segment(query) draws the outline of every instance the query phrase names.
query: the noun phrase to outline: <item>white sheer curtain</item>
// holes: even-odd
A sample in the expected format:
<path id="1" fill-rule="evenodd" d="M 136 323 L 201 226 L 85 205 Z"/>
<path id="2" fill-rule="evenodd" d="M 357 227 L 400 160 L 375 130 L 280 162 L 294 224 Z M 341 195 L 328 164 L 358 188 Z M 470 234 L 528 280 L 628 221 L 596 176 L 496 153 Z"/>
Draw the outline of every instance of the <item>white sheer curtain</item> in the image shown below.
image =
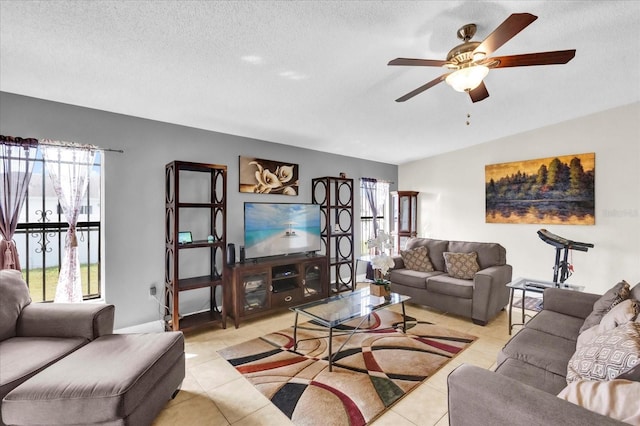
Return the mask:
<path id="1" fill-rule="evenodd" d="M 24 203 L 32 173 L 34 161 L 38 150 L 37 140 L 33 139 L 25 139 L 6 137 L 2 136 L 0 146 L 0 269 L 11 269 L 22 270 L 13 236 L 17 227 L 21 210 Z"/>
<path id="2" fill-rule="evenodd" d="M 69 226 L 66 237 L 64 255 L 55 296 L 54 302 L 80 302 L 84 299 L 81 283 L 80 266 L 77 248 L 76 226 L 81 205 L 86 193 L 89 174 L 95 159 L 95 147 L 48 140 L 41 140 L 41 147 L 46 165 L 61 207 Z"/>

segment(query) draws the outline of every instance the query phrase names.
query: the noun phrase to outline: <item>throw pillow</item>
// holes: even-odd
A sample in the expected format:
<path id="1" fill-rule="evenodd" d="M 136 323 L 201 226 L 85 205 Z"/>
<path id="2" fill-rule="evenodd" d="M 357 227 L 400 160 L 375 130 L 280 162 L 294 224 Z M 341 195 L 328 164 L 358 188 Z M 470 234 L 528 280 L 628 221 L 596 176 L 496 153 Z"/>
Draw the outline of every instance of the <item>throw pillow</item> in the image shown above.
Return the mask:
<path id="1" fill-rule="evenodd" d="M 640 383 L 628 380 L 616 380 L 601 382 L 602 381 L 579 380 L 570 384 L 558 394 L 558 397 L 592 411 L 629 424 L 640 424 L 640 390 Z"/>
<path id="2" fill-rule="evenodd" d="M 600 323 L 582 332 L 578 337 L 576 347 L 579 348 L 583 345 L 590 342 L 598 335 L 602 333 L 613 329 L 618 326 L 634 320 L 638 315 L 640 308 L 638 302 L 628 299 L 613 307 L 608 313 L 605 314 Z"/>
<path id="3" fill-rule="evenodd" d="M 637 283 L 630 291 L 630 297 L 628 297 L 637 301 L 640 301 L 640 283 Z"/>
<path id="4" fill-rule="evenodd" d="M 402 258 L 406 268 L 409 269 L 421 272 L 433 272 L 434 268 L 428 256 L 428 249 L 422 246 L 414 249 L 406 250 L 400 252 Z"/>
<path id="5" fill-rule="evenodd" d="M 0 341 L 16 336 L 16 324 L 19 316 L 23 308 L 28 305 L 31 301 L 28 288 L 22 277 L 21 272 L 13 269 L 0 270 Z"/>
<path id="6" fill-rule="evenodd" d="M 629 298 L 630 292 L 630 286 L 626 281 L 622 280 L 610 289 L 595 302 L 591 313 L 585 320 L 579 332 L 581 333 L 589 328 L 593 327 L 595 325 L 599 324 L 604 315 L 616 305 L 621 302 Z"/>
<path id="7" fill-rule="evenodd" d="M 598 335 L 590 342 L 577 349 L 569 361 L 566 378 L 568 384 L 580 379 L 599 380 L 610 380 L 634 368 L 640 361 L 640 324 L 635 322 L 630 322 Z"/>
<path id="8" fill-rule="evenodd" d="M 451 277 L 463 279 L 473 279 L 476 272 L 480 271 L 476 252 L 464 253 L 444 252 L 443 255 L 448 273 Z"/>

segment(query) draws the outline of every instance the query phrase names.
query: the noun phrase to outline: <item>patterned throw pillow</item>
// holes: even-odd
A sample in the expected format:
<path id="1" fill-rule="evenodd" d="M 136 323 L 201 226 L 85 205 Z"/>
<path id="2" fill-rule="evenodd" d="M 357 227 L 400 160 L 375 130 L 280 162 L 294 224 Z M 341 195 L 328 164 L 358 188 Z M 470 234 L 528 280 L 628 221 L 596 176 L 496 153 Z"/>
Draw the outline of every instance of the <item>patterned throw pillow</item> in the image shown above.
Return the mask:
<path id="1" fill-rule="evenodd" d="M 446 266 L 448 273 L 451 277 L 463 279 L 473 279 L 476 272 L 480 271 L 476 252 L 465 253 L 443 252 Z"/>
<path id="2" fill-rule="evenodd" d="M 581 333 L 589 328 L 600 323 L 605 314 L 615 306 L 621 302 L 629 298 L 630 294 L 630 286 L 624 279 L 611 288 L 594 303 L 593 309 L 589 316 L 585 320 L 579 332 Z"/>
<path id="3" fill-rule="evenodd" d="M 402 251 L 400 253 L 406 268 L 412 270 L 423 272 L 433 272 L 434 268 L 428 256 L 428 249 L 423 246 L 414 249 Z"/>
<path id="4" fill-rule="evenodd" d="M 632 369 L 640 362 L 640 323 L 630 322 L 598 335 L 590 342 L 577 349 L 569 361 L 567 372 L 567 383 L 582 379 L 595 380 L 611 380 Z"/>

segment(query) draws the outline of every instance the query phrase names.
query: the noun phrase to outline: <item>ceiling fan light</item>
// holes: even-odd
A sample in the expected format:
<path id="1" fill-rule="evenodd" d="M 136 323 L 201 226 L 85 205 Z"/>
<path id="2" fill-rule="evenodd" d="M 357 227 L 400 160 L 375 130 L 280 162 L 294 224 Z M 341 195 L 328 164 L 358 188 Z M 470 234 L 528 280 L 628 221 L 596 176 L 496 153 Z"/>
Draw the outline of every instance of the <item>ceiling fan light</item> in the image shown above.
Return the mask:
<path id="1" fill-rule="evenodd" d="M 462 68 L 450 74 L 446 79 L 446 83 L 450 85 L 455 90 L 461 92 L 471 91 L 477 87 L 487 75 L 489 71 L 489 68 L 483 65 L 476 65 L 470 67 Z"/>

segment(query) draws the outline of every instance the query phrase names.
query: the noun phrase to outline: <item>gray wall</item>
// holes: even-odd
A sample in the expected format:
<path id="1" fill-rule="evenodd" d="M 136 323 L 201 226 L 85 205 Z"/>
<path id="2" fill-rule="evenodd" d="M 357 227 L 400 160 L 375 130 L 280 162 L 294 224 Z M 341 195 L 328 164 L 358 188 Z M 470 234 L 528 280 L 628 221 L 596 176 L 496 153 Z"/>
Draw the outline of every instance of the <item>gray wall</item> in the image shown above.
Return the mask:
<path id="1" fill-rule="evenodd" d="M 44 138 L 94 144 L 104 148 L 124 149 L 125 154 L 106 152 L 103 172 L 105 177 L 104 252 L 103 260 L 104 266 L 105 300 L 116 305 L 116 327 L 121 328 L 161 319 L 161 309 L 156 301 L 149 297 L 149 287 L 154 284 L 161 290 L 164 280 L 164 165 L 175 160 L 224 164 L 228 166 L 228 241 L 241 245 L 243 240 L 243 201 L 279 202 L 311 202 L 311 178 L 323 176 L 337 176 L 341 171 L 357 181 L 360 177 L 371 177 L 397 182 L 398 166 L 336 155 L 253 139 L 208 131 L 64 104 L 2 92 L 0 92 L 0 133 L 11 136 Z M 238 155 L 285 161 L 299 164 L 300 178 L 299 196 L 295 197 L 276 195 L 244 194 L 238 191 Z M 181 312 L 192 312 L 206 307 L 207 293 L 201 292 L 182 293 Z M 360 207 L 359 191 L 355 190 L 355 211 Z M 359 241 L 359 224 L 356 224 L 356 241 Z M 398 189 L 393 183 L 390 190 Z"/>

